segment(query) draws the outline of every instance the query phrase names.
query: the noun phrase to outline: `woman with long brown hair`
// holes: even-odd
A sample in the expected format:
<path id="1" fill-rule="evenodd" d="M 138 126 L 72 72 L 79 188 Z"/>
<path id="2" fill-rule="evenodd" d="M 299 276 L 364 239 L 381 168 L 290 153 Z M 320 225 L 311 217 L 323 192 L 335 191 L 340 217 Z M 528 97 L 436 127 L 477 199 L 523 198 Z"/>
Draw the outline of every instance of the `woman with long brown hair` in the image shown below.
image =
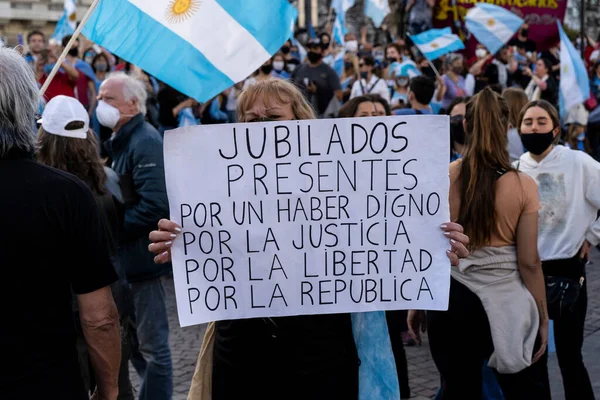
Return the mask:
<path id="1" fill-rule="evenodd" d="M 120 317 L 122 342 L 121 351 L 121 365 L 119 373 L 119 400 L 133 400 L 134 396 L 129 377 L 128 364 L 131 347 L 129 336 L 129 317 L 134 309 L 124 267 L 117 257 L 117 251 L 122 220 L 122 207 L 123 201 L 116 173 L 104 166 L 99 154 L 99 145 L 95 134 L 89 127 L 89 116 L 84 107 L 75 98 L 64 96 L 57 96 L 48 102 L 44 111 L 38 133 L 37 161 L 46 165 L 74 175 L 89 186 L 93 194 L 100 213 L 100 218 L 109 248 L 110 259 L 119 277 L 118 281 L 110 285 Z M 89 367 L 87 346 L 78 346 L 81 367 L 86 389 L 93 392 L 95 383 L 93 371 Z M 79 326 L 77 314 L 73 313 L 77 326 Z M 80 343 L 86 343 L 81 335 Z"/>
<path id="2" fill-rule="evenodd" d="M 215 400 L 244 398 L 279 399 L 340 399 L 357 400 L 359 391 L 358 372 L 360 363 L 354 341 L 350 314 L 337 314 L 309 315 L 222 321 L 209 324 L 189 396 L 190 399 L 211 399 Z M 242 92 L 238 100 L 237 118 L 241 122 L 284 121 L 315 118 L 314 112 L 298 89 L 292 84 L 283 80 L 267 80 L 248 87 Z M 164 263 L 171 260 L 170 251 L 173 241 L 181 232 L 181 228 L 171 221 L 164 219 L 158 222 L 158 229 L 150 234 L 151 243 L 149 250 L 156 254 L 155 262 Z M 452 251 L 447 252 L 452 264 L 457 265 L 459 256 L 466 256 L 467 252 L 464 243 L 469 240 L 461 233 L 462 228 L 454 223 L 448 223 L 443 229 L 451 240 Z M 367 101 L 368 111 L 375 113 L 372 101 Z M 356 115 L 358 107 L 362 101 L 356 101 L 357 109 L 348 112 L 350 116 Z"/>
<path id="3" fill-rule="evenodd" d="M 465 130 L 469 138 L 463 158 L 450 165 L 450 208 L 451 220 L 463 225 L 470 240 L 470 256 L 452 269 L 448 312 L 430 311 L 427 315 L 431 352 L 442 379 L 441 399 L 481 399 L 482 377 L 482 364 L 487 359 L 497 374 L 505 399 L 545 399 L 549 396 L 544 385 L 537 387 L 536 370 L 528 367 L 544 355 L 546 349 L 548 322 L 543 278 L 537 250 L 537 212 L 540 207 L 535 182 L 526 175 L 516 172 L 510 163 L 507 150 L 508 109 L 506 102 L 497 94 L 487 87 L 466 104 Z M 409 316 L 409 327 L 418 340 L 423 314 L 412 310 Z"/>

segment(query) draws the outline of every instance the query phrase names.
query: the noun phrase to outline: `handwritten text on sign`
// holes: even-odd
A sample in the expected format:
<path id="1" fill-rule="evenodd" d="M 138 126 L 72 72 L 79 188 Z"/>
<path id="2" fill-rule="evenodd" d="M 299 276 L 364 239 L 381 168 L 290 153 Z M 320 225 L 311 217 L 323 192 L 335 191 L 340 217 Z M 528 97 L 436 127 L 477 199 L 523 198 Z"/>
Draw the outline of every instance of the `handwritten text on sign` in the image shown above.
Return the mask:
<path id="1" fill-rule="evenodd" d="M 449 245 L 438 226 L 449 220 L 448 203 L 449 124 L 446 116 L 421 116 L 277 122 L 200 126 L 180 129 L 165 134 L 165 166 L 171 218 L 184 229 L 172 248 L 174 278 L 181 326 L 227 319 L 399 309 L 447 309 L 450 267 L 445 252 Z"/>

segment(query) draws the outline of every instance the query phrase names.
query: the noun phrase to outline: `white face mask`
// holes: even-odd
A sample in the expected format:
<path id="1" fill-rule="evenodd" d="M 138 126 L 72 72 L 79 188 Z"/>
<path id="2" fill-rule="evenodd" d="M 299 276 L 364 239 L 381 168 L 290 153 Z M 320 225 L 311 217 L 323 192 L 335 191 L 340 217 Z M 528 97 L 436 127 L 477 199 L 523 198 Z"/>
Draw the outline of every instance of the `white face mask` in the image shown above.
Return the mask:
<path id="1" fill-rule="evenodd" d="M 115 127 L 118 123 L 121 117 L 121 115 L 118 109 L 108 104 L 102 100 L 100 100 L 97 107 L 96 112 L 97 117 L 100 124 L 106 127 L 111 129 Z"/>
<path id="2" fill-rule="evenodd" d="M 272 66 L 273 64 L 273 69 L 277 71 L 281 71 L 284 69 L 285 65 L 286 64 L 282 61 L 273 61 Z"/>
<path id="3" fill-rule="evenodd" d="M 477 48 L 475 53 L 477 58 L 481 59 L 484 58 L 487 54 L 487 50 L 485 49 L 479 48 L 478 50 Z"/>
<path id="4" fill-rule="evenodd" d="M 296 64 L 289 64 L 288 67 L 289 72 L 293 72 L 296 68 Z"/>
<path id="5" fill-rule="evenodd" d="M 345 47 L 346 51 L 356 53 L 358 50 L 358 42 L 354 40 L 352 41 L 348 41 L 345 43 Z"/>

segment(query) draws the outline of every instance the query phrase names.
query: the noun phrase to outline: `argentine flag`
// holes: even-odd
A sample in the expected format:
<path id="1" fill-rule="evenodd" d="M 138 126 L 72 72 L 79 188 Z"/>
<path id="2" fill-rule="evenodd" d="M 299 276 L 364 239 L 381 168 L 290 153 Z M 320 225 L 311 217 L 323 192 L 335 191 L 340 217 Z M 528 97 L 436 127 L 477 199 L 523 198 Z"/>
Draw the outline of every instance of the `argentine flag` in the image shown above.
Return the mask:
<path id="1" fill-rule="evenodd" d="M 510 40 L 523 24 L 524 20 L 502 7 L 486 3 L 477 3 L 475 7 L 471 8 L 468 12 L 465 19 L 466 28 L 474 35 L 477 40 L 489 50 L 490 54 L 494 55 Z"/>
<path id="2" fill-rule="evenodd" d="M 578 51 L 574 47 L 572 43 L 562 28 L 560 21 L 557 22 L 560 38 L 560 73 L 559 98 L 561 116 L 565 116 L 571 108 L 586 101 L 590 95 L 590 86 L 587 71 Z"/>
<path id="3" fill-rule="evenodd" d="M 380 28 L 382 24 L 384 19 L 390 12 L 390 8 L 387 0 L 365 0 L 365 7 L 364 12 L 367 17 L 371 18 L 374 24 L 378 28 Z"/>
<path id="4" fill-rule="evenodd" d="M 73 34 L 76 27 L 76 17 L 77 19 L 76 10 L 76 5 L 74 0 L 64 0 L 64 11 L 61 17 L 57 23 L 53 34 L 54 35 L 50 36 L 58 41 L 61 41 L 63 37 Z"/>
<path id="5" fill-rule="evenodd" d="M 345 42 L 344 37 L 344 30 L 342 21 L 341 17 L 337 14 L 333 27 L 333 40 L 342 46 L 344 46 Z"/>
<path id="6" fill-rule="evenodd" d="M 346 33 L 345 22 L 345 15 L 348 9 L 354 6 L 356 0 L 332 0 L 331 8 L 335 10 L 336 14 L 336 19 L 339 17 L 342 28 L 342 33 L 344 34 Z"/>
<path id="7" fill-rule="evenodd" d="M 442 29 L 432 29 L 417 35 L 409 35 L 413 42 L 424 56 L 431 61 L 432 61 L 448 53 L 454 52 L 465 48 L 463 42 L 457 35 L 453 34 L 450 26 Z"/>
<path id="8" fill-rule="evenodd" d="M 292 34 L 297 14 L 296 9 L 286 0 L 101 0 L 82 31 L 86 37 L 120 57 L 139 67 L 183 93 L 199 101 L 204 102 L 246 78 L 279 50 Z"/>

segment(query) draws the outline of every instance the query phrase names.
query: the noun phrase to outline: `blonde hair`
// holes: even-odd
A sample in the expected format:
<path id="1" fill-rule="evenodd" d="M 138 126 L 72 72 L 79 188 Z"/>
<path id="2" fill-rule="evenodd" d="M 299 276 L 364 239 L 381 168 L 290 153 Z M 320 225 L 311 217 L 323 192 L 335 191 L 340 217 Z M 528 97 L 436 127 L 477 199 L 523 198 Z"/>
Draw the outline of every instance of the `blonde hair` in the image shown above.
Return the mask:
<path id="1" fill-rule="evenodd" d="M 268 80 L 258 82 L 249 86 L 242 91 L 238 98 L 236 114 L 237 114 L 237 120 L 241 122 L 246 122 L 245 115 L 256 102 L 261 95 L 267 107 L 271 101 L 275 101 L 280 104 L 291 104 L 292 110 L 295 118 L 299 120 L 311 119 L 315 119 L 314 111 L 301 92 L 291 83 L 282 79 L 266 79 Z"/>
<path id="2" fill-rule="evenodd" d="M 522 109 L 528 102 L 528 98 L 526 94 L 522 89 L 514 88 L 506 88 L 502 94 L 502 97 L 506 100 L 509 110 L 509 122 L 511 127 L 514 128 L 519 129 L 519 117 Z"/>

